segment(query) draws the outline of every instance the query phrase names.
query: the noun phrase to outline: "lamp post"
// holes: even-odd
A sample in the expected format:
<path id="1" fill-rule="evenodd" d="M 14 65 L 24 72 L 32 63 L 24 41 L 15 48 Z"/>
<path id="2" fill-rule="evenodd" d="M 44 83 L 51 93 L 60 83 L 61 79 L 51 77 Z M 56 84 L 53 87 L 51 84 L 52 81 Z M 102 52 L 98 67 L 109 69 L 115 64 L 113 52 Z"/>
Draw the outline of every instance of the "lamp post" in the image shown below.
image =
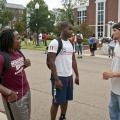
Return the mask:
<path id="1" fill-rule="evenodd" d="M 37 32 L 36 30 L 37 34 L 37 47 L 39 45 L 38 34 L 39 30 L 38 32 L 39 28 L 38 23 L 38 14 L 39 8 L 39 4 L 38 1 L 35 5 L 36 15 L 36 22 Z"/>
<path id="2" fill-rule="evenodd" d="M 112 27 L 114 23 L 114 21 L 109 21 L 108 23 L 110 26 L 110 38 L 112 34 Z"/>
<path id="3" fill-rule="evenodd" d="M 48 32 L 49 34 L 49 30 L 50 26 L 49 28 L 50 22 L 50 15 L 48 15 Z"/>

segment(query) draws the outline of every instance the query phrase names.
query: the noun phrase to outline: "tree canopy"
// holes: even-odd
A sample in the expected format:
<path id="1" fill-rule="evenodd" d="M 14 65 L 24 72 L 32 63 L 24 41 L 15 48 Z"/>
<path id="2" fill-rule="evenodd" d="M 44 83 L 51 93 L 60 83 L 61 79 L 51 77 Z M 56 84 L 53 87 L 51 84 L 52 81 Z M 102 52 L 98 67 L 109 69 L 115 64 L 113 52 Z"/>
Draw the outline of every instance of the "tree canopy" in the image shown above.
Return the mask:
<path id="1" fill-rule="evenodd" d="M 44 32 L 49 31 L 51 30 L 48 30 L 49 25 L 55 24 L 53 23 L 55 22 L 51 21 L 53 18 L 52 14 L 49 12 L 47 4 L 43 1 L 45 0 L 32 0 L 34 1 L 30 1 L 27 6 L 27 11 L 30 15 L 30 20 L 29 25 L 30 29 L 34 32 L 35 31 L 37 31 L 37 28 L 39 32 Z M 37 11 L 35 8 L 35 4 L 37 3 L 39 4 L 39 8 Z M 48 15 L 50 15 L 50 18 L 48 18 Z"/>
<path id="2" fill-rule="evenodd" d="M 6 10 L 2 12 L 0 16 L 0 23 L 3 25 L 1 26 L 6 26 L 10 23 L 9 22 L 13 20 L 15 13 L 11 11 Z"/>

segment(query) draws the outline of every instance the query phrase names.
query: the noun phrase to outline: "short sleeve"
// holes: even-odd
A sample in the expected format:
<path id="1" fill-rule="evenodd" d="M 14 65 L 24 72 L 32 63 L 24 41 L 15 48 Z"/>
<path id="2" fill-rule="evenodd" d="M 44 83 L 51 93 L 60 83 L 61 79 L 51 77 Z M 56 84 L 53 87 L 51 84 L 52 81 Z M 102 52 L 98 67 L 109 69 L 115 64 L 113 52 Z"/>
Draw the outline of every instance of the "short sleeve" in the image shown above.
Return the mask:
<path id="1" fill-rule="evenodd" d="M 83 35 L 81 33 L 81 37 L 83 40 Z"/>
<path id="2" fill-rule="evenodd" d="M 0 74 L 1 74 L 3 69 L 4 59 L 2 55 L 0 53 Z"/>
<path id="3" fill-rule="evenodd" d="M 50 52 L 57 53 L 58 47 L 58 42 L 55 38 L 54 40 L 52 40 L 48 47 L 48 52 Z"/>

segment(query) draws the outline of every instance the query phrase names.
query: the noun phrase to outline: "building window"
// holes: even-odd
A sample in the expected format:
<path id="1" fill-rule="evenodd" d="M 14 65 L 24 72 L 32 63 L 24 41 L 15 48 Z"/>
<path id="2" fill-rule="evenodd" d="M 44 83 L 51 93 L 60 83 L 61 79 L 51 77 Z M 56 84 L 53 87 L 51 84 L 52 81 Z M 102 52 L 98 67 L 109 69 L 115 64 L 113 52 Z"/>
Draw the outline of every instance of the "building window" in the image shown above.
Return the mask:
<path id="1" fill-rule="evenodd" d="M 84 23 L 86 20 L 86 16 L 87 18 L 86 14 L 86 10 L 82 10 L 84 11 L 78 11 L 78 16 L 77 17 L 78 21 L 78 25 Z"/>
<path id="2" fill-rule="evenodd" d="M 103 33 L 104 19 L 104 2 L 98 2 L 97 15 L 97 27 L 98 37 L 103 37 Z"/>

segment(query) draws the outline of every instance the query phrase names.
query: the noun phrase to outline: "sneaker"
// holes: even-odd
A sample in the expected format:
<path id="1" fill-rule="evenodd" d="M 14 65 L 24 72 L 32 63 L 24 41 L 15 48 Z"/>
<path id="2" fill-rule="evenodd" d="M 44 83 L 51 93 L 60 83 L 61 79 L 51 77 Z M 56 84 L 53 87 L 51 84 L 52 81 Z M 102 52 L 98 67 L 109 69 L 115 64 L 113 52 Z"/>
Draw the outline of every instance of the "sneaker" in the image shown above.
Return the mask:
<path id="1" fill-rule="evenodd" d="M 61 118 L 60 116 L 59 120 L 66 120 L 66 118 Z"/>

